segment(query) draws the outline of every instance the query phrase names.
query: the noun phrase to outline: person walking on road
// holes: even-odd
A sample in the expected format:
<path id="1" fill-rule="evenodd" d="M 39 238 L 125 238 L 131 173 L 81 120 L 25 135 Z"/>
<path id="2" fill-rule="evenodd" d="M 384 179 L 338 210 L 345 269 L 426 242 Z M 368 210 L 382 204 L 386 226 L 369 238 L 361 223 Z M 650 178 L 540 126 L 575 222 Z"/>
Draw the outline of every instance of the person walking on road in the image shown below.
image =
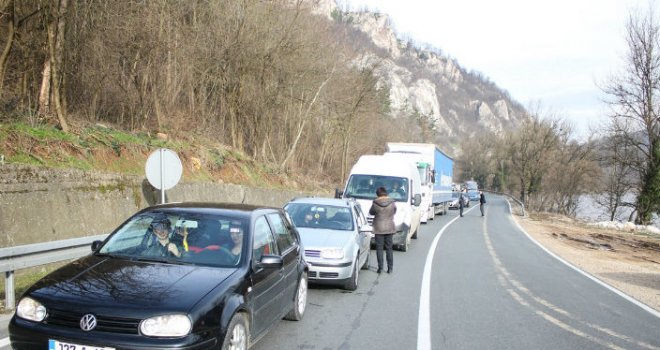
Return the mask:
<path id="1" fill-rule="evenodd" d="M 373 232 L 375 236 L 376 248 L 378 267 L 378 275 L 383 271 L 383 248 L 385 248 L 387 265 L 387 273 L 393 273 L 393 235 L 395 232 L 394 215 L 396 212 L 396 207 L 395 202 L 392 198 L 388 197 L 388 191 L 383 187 L 379 187 L 376 191 L 377 198 L 373 202 L 369 212 L 370 215 L 374 215 L 373 224 Z"/>
<path id="2" fill-rule="evenodd" d="M 462 189 L 459 195 L 459 211 L 460 217 L 463 217 L 464 201 L 464 192 Z"/>
<path id="3" fill-rule="evenodd" d="M 479 191 L 480 195 L 480 206 L 481 216 L 485 216 L 485 205 L 486 201 L 485 196 L 483 192 L 484 191 Z"/>

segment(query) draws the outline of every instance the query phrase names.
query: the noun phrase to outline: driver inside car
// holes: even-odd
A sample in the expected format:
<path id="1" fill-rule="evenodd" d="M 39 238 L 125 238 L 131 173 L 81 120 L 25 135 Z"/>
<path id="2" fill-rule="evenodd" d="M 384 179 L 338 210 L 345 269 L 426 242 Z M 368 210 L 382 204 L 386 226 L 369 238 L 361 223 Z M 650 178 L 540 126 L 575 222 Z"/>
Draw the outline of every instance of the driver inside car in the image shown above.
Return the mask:
<path id="1" fill-rule="evenodd" d="M 179 245 L 171 241 L 170 242 L 171 223 L 167 217 L 164 216 L 155 218 L 150 225 L 150 230 L 157 240 L 152 240 L 150 245 L 143 251 L 143 255 L 154 257 L 181 257 L 182 249 Z"/>

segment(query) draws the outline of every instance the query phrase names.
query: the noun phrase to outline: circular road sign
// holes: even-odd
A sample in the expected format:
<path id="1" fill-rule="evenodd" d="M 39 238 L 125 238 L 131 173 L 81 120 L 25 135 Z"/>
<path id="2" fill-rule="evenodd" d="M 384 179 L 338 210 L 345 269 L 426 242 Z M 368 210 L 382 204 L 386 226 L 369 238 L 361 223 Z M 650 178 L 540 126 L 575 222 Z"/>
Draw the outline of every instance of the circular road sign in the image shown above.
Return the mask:
<path id="1" fill-rule="evenodd" d="M 167 190 L 175 186 L 181 178 L 182 172 L 182 164 L 179 158 L 175 152 L 169 149 L 162 148 L 153 152 L 148 158 L 145 166 L 145 170 L 147 179 L 151 185 L 160 190 Z"/>

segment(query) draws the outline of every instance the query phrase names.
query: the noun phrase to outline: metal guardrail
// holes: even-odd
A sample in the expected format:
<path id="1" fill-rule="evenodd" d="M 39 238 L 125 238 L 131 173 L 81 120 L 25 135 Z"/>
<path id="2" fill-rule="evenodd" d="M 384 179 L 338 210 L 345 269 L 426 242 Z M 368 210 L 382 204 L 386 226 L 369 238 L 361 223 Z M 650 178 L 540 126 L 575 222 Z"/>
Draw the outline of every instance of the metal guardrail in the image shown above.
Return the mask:
<path id="1" fill-rule="evenodd" d="M 109 234 L 99 235 L 33 244 L 4 248 L 0 248 L 0 272 L 5 273 L 5 307 L 8 309 L 13 309 L 15 305 L 15 296 L 14 273 L 17 270 L 78 258 L 91 253 L 91 242 L 98 240 L 104 240 Z"/>

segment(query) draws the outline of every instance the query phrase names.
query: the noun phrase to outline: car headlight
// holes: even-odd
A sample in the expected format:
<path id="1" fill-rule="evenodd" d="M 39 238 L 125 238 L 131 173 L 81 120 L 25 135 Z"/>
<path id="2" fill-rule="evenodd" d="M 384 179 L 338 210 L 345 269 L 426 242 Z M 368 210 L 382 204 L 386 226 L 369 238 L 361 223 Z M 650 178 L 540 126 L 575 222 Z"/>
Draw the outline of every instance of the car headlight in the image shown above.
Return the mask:
<path id="1" fill-rule="evenodd" d="M 47 314 L 46 308 L 39 302 L 29 297 L 21 298 L 16 310 L 16 315 L 22 318 L 36 322 L 40 322 L 44 320 Z"/>
<path id="2" fill-rule="evenodd" d="M 322 258 L 329 259 L 341 259 L 344 257 L 344 253 L 343 249 L 333 248 L 335 249 L 326 249 L 322 250 L 320 255 Z"/>
<path id="3" fill-rule="evenodd" d="M 189 334 L 192 328 L 191 320 L 185 315 L 179 314 L 173 314 L 171 315 L 163 315 L 149 318 L 142 321 L 140 325 L 140 329 L 141 333 L 147 336 L 160 337 L 181 337 Z"/>

